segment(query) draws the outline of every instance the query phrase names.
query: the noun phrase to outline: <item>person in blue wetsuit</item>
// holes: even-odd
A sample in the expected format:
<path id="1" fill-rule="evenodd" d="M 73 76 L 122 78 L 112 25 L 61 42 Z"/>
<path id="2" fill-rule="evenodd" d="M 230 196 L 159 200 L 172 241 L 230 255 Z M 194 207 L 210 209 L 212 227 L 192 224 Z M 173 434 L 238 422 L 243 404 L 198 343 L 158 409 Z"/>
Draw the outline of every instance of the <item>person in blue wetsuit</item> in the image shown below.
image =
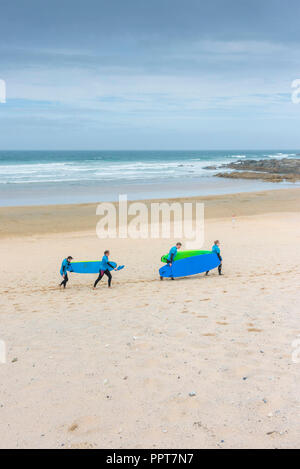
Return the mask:
<path id="1" fill-rule="evenodd" d="M 167 260 L 167 265 L 168 263 L 171 268 L 172 263 L 173 263 L 179 249 L 181 249 L 182 245 L 182 243 L 181 242 L 177 242 L 176 245 L 171 248 L 169 252 Z M 175 278 L 171 277 L 172 280 L 175 280 L 173 279 Z M 162 276 L 161 279 L 162 281 Z"/>
<path id="2" fill-rule="evenodd" d="M 177 253 L 180 248 L 181 248 L 182 244 L 183 243 L 179 242 L 177 244 L 170 249 L 167 260 L 167 263 L 171 266 L 172 262 L 173 263 Z"/>
<path id="3" fill-rule="evenodd" d="M 109 263 L 109 257 L 110 253 L 109 250 L 106 250 L 102 258 L 100 272 L 99 270 L 99 275 L 94 284 L 94 289 L 95 289 L 98 283 L 102 278 L 105 274 L 108 278 L 108 287 L 111 287 L 112 276 L 109 270 L 109 267 L 113 269 L 113 270 L 117 270 L 113 265 Z"/>
<path id="4" fill-rule="evenodd" d="M 72 271 L 71 262 L 73 260 L 73 256 L 69 256 L 63 260 L 62 263 L 60 271 L 61 276 L 63 277 L 63 281 L 61 282 L 59 286 L 61 287 L 62 285 L 65 289 L 66 287 L 66 285 L 69 279 L 68 278 L 67 272 L 70 271 Z"/>
<path id="5" fill-rule="evenodd" d="M 222 272 L 222 258 L 220 250 L 220 241 L 218 240 L 216 240 L 212 248 L 212 252 L 216 254 L 218 257 L 220 261 L 220 263 L 218 267 L 218 271 L 219 275 L 223 275 Z M 209 271 L 208 272 L 207 270 L 206 275 L 208 275 Z"/>

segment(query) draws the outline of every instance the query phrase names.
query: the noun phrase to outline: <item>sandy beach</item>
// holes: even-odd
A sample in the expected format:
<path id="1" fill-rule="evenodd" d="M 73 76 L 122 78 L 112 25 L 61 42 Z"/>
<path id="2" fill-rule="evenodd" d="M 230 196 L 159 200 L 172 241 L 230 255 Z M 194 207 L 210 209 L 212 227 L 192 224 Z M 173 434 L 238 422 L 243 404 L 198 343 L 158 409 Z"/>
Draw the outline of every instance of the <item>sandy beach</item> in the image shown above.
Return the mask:
<path id="1" fill-rule="evenodd" d="M 219 277 L 214 270 L 207 278 L 203 274 L 174 281 L 159 281 L 160 255 L 167 252 L 175 240 L 99 240 L 94 232 L 96 223 L 95 204 L 0 208 L 0 249 L 2 264 L 0 276 L 0 338 L 7 346 L 7 362 L 0 365 L 0 448 L 295 448 L 299 446 L 299 378 L 300 364 L 292 360 L 293 343 L 300 334 L 299 315 L 299 292 L 300 188 L 271 191 L 204 197 L 196 199 L 205 203 L 205 248 L 210 249 L 215 238 L 220 239 L 224 265 L 224 276 Z M 66 291 L 58 290 L 60 263 L 69 253 L 77 260 L 98 259 L 106 248 L 110 249 L 112 259 L 127 266 L 123 271 L 113 273 L 113 288 L 109 290 L 104 279 L 97 290 L 91 290 L 95 275 L 72 275 Z M 231 223 L 233 212 L 237 221 Z"/>

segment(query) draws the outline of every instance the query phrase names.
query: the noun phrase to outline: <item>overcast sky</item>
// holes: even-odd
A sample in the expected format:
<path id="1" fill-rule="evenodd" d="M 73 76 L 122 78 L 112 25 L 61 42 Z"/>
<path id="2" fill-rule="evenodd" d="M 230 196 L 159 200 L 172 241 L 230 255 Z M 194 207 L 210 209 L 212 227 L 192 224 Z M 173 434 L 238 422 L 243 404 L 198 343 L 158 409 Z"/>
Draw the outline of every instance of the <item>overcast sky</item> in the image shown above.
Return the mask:
<path id="1" fill-rule="evenodd" d="M 48 2 L 37 0 L 0 0 L 0 79 L 5 80 L 7 88 L 7 102 L 0 105 L 0 149 L 209 149 L 300 148 L 300 106 L 291 102 L 291 82 L 300 77 L 300 0 L 250 0 L 216 0 L 212 2 L 197 0 L 52 0 Z"/>

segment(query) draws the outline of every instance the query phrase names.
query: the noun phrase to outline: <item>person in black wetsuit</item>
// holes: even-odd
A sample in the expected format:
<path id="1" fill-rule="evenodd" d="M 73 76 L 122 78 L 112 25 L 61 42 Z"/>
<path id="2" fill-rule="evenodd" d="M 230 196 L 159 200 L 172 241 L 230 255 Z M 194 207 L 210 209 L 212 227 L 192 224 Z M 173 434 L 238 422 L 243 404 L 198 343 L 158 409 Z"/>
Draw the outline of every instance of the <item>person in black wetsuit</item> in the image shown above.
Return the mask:
<path id="1" fill-rule="evenodd" d="M 73 261 L 73 257 L 71 256 L 69 256 L 63 260 L 60 271 L 61 276 L 63 277 L 63 281 L 61 282 L 59 286 L 61 287 L 62 285 L 65 289 L 66 287 L 66 285 L 69 279 L 68 278 L 67 272 L 70 271 L 72 271 L 71 264 L 72 259 Z"/>
<path id="2" fill-rule="evenodd" d="M 216 254 L 218 257 L 220 261 L 220 263 L 218 267 L 218 271 L 219 275 L 223 275 L 222 272 L 222 258 L 220 250 L 220 241 L 218 240 L 216 240 L 212 248 L 212 252 Z M 206 275 L 208 275 L 209 271 L 208 272 L 207 270 Z"/>
<path id="3" fill-rule="evenodd" d="M 101 268 L 99 272 L 99 275 L 94 284 L 94 289 L 95 289 L 98 283 L 102 278 L 105 274 L 108 278 L 108 287 L 111 287 L 112 276 L 109 270 L 109 267 L 113 269 L 113 270 L 117 270 L 116 269 L 113 265 L 109 263 L 109 258 L 108 258 L 110 253 L 108 249 L 104 252 L 104 256 L 102 257 Z"/>

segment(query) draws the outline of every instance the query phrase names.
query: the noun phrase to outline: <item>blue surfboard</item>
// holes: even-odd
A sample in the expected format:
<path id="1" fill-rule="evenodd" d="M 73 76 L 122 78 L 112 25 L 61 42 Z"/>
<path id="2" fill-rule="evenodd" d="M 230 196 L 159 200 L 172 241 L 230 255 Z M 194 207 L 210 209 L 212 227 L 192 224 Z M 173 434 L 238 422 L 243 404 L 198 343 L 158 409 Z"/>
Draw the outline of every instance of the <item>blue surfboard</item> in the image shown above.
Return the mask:
<path id="1" fill-rule="evenodd" d="M 81 273 L 94 274 L 98 273 L 101 269 L 102 265 L 102 261 L 88 261 L 84 262 L 72 262 L 70 271 L 76 273 Z M 110 264 L 115 268 L 117 267 L 117 263 L 109 261 Z M 119 266 L 116 270 L 120 270 L 124 268 L 124 266 Z M 110 272 L 114 268 L 109 267 Z"/>
<path id="2" fill-rule="evenodd" d="M 209 254 L 203 254 L 198 256 L 194 256 L 176 261 L 171 266 L 166 265 L 159 269 L 159 273 L 161 277 L 166 278 L 174 277 L 175 278 L 179 277 L 183 277 L 197 274 L 202 273 L 215 268 L 219 266 L 220 262 L 218 257 L 214 252 Z"/>

